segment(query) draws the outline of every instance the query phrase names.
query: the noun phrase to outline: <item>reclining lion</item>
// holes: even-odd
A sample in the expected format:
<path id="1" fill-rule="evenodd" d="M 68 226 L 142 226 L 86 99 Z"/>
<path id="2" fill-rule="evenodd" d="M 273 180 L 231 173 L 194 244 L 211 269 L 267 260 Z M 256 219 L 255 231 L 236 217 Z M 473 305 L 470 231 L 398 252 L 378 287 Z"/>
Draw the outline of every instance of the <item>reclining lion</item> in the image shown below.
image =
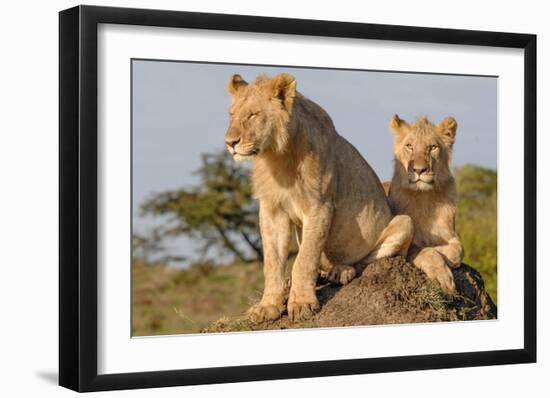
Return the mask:
<path id="1" fill-rule="evenodd" d="M 464 255 L 463 247 L 455 230 L 455 218 L 457 197 L 455 180 L 450 169 L 451 156 L 457 128 L 457 123 L 454 118 L 448 117 L 436 126 L 425 117 L 419 118 L 414 124 L 410 124 L 395 115 L 391 118 L 390 126 L 395 136 L 394 152 L 395 162 L 394 172 L 388 195 L 390 205 L 394 214 L 406 214 L 412 218 L 414 226 L 414 237 L 408 255 L 409 259 L 432 279 L 437 281 L 443 289 L 449 292 L 455 292 L 455 283 L 451 269 L 460 266 Z"/>
<path id="2" fill-rule="evenodd" d="M 284 269 L 291 237 L 291 226 L 295 224 L 299 240 L 299 250 L 292 269 L 291 286 L 286 308 L 290 319 L 306 319 L 320 309 L 315 290 L 320 267 L 328 271 L 332 280 L 345 283 L 355 276 L 354 264 L 361 261 L 370 262 L 383 257 L 406 254 L 412 238 L 412 222 L 408 216 L 393 216 L 381 184 L 375 173 L 355 148 L 337 133 L 330 117 L 322 108 L 296 91 L 296 79 L 288 74 L 282 74 L 272 78 L 259 76 L 254 83 L 248 84 L 238 75 L 231 76 L 227 88 L 231 95 L 230 125 L 225 136 L 226 147 L 236 160 L 254 159 L 254 168 L 252 178 L 254 194 L 260 205 L 260 230 L 263 244 L 265 287 L 261 301 L 249 309 L 249 316 L 254 321 L 278 319 L 285 309 L 285 290 Z"/>

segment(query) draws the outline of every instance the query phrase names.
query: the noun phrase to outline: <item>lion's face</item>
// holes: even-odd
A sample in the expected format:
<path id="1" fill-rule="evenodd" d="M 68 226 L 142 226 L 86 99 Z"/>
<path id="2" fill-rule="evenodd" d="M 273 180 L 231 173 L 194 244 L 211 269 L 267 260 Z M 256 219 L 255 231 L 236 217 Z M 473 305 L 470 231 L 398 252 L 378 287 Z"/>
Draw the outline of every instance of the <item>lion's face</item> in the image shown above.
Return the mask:
<path id="1" fill-rule="evenodd" d="M 225 141 L 227 149 L 236 161 L 253 159 L 257 155 L 269 150 L 280 152 L 285 150 L 288 139 L 288 125 L 292 108 L 293 99 L 296 94 L 296 82 L 293 76 L 286 74 L 282 74 L 270 79 L 264 76 L 259 77 L 254 83 L 248 84 L 238 75 L 234 75 L 229 79 L 228 90 L 232 98 L 230 110 L 230 125 L 225 135 Z"/>
<path id="2" fill-rule="evenodd" d="M 418 191 L 429 191 L 451 179 L 450 162 L 457 126 L 456 120 L 450 116 L 437 125 L 433 125 L 426 117 L 420 118 L 413 124 L 407 123 L 394 114 L 389 124 L 395 135 L 394 155 L 395 159 L 395 176 L 400 180 L 402 188 Z"/>

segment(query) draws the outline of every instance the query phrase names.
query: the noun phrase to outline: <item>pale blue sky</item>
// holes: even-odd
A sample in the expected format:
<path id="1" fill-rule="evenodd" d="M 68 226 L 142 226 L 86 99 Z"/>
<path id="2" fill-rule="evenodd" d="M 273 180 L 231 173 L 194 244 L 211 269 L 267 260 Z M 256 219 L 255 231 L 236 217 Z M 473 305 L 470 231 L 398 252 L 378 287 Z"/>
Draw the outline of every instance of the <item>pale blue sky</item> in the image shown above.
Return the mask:
<path id="1" fill-rule="evenodd" d="M 139 208 L 145 199 L 156 193 L 190 186 L 197 182 L 197 177 L 191 173 L 200 166 L 200 153 L 217 151 L 225 147 L 223 138 L 228 125 L 229 96 L 226 90 L 227 81 L 232 74 L 240 73 L 246 81 L 253 81 L 259 73 L 273 75 L 284 72 L 294 74 L 300 92 L 323 107 L 330 115 L 340 135 L 346 137 L 363 155 L 384 182 L 392 177 L 392 135 L 388 128 L 389 117 L 395 112 L 408 121 L 424 115 L 435 123 L 447 116 L 454 116 L 458 122 L 457 140 L 454 151 L 453 166 L 471 163 L 497 169 L 497 77 L 483 77 L 298 68 L 286 67 L 272 67 L 133 60 L 133 224 L 135 232 L 143 233 L 162 220 L 139 217 Z M 185 237 L 167 243 L 172 253 L 193 258 L 196 245 Z"/>

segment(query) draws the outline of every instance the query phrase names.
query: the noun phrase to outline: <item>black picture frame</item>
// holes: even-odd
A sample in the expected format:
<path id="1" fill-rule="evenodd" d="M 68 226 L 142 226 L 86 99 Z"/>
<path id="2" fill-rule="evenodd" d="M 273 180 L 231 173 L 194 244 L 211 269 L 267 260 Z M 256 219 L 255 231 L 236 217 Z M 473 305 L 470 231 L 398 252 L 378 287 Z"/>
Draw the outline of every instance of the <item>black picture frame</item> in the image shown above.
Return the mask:
<path id="1" fill-rule="evenodd" d="M 479 366 L 536 362 L 536 35 L 525 34 L 428 28 L 219 14 L 87 6 L 79 6 L 59 12 L 59 88 L 60 180 L 59 313 L 59 385 L 78 391 L 94 391 L 297 378 Z M 427 43 L 437 43 L 516 48 L 524 49 L 524 138 L 525 142 L 524 187 L 524 349 L 460 353 L 275 364 L 98 375 L 97 292 L 98 287 L 97 268 L 98 229 L 97 224 L 98 165 L 97 122 L 97 28 L 100 23 L 301 35 Z"/>

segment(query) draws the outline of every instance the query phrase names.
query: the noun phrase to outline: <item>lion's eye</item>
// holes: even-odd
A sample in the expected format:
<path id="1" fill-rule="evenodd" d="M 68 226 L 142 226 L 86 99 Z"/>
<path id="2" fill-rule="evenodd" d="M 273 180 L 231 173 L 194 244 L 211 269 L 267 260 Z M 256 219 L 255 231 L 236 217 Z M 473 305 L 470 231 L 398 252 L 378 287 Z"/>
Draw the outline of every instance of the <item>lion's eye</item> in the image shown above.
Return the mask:
<path id="1" fill-rule="evenodd" d="M 405 147 L 408 151 L 412 151 L 413 150 L 413 146 L 410 144 L 406 144 Z"/>
<path id="2" fill-rule="evenodd" d="M 251 113 L 248 117 L 247 119 L 250 120 L 254 118 L 256 115 L 257 117 L 257 113 Z"/>
<path id="3" fill-rule="evenodd" d="M 430 152 L 433 152 L 437 150 L 438 148 L 438 146 L 436 145 L 431 145 L 429 148 Z"/>

